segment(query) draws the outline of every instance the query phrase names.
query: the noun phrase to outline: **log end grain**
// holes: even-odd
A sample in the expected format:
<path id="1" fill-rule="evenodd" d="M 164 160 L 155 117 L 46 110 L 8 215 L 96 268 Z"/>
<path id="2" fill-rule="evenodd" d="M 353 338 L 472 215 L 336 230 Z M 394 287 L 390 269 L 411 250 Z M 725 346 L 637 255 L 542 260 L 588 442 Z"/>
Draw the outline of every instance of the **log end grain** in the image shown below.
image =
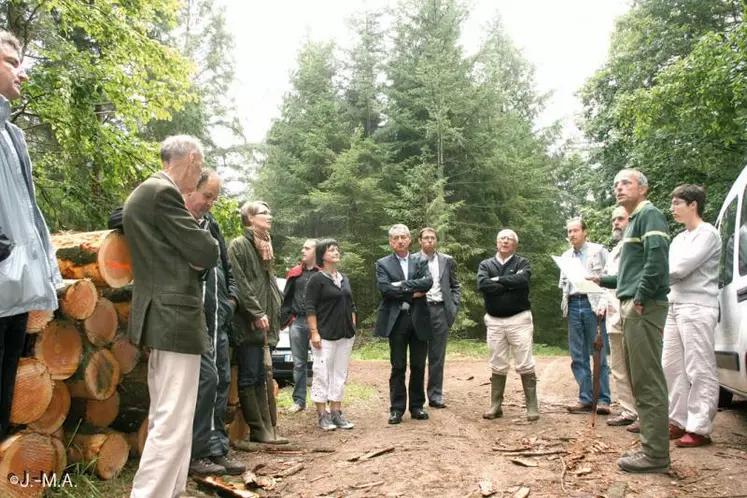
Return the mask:
<path id="1" fill-rule="evenodd" d="M 130 252 L 126 239 L 122 233 L 118 231 L 112 231 L 105 239 L 99 248 L 98 257 L 98 261 L 101 275 L 109 287 L 115 288 L 119 288 L 123 287 L 132 281 L 132 272 Z"/>
<path id="2" fill-rule="evenodd" d="M 53 380 L 65 380 L 75 373 L 79 366 L 83 349 L 81 337 L 74 323 L 62 321 L 53 321 L 46 328 L 36 341 L 34 347 L 34 357 L 44 363 L 48 368 Z"/>
<path id="3" fill-rule="evenodd" d="M 52 321 L 54 314 L 52 311 L 37 310 L 29 312 L 26 330 L 28 334 L 36 334 L 40 332 Z"/>
<path id="4" fill-rule="evenodd" d="M 113 395 L 120 380 L 120 372 L 119 365 L 110 350 L 102 349 L 92 353 L 84 372 L 84 378 L 88 391 L 92 397 L 88 399 L 105 400 L 109 398 Z"/>
<path id="5" fill-rule="evenodd" d="M 67 416 L 70 409 L 71 399 L 69 391 L 65 383 L 61 381 L 54 381 L 54 387 L 51 401 L 47 409 L 41 417 L 28 425 L 29 428 L 35 431 L 47 434 L 54 434 L 61 428 Z"/>
<path id="6" fill-rule="evenodd" d="M 117 312 L 112 302 L 103 297 L 98 299 L 93 313 L 84 321 L 84 330 L 87 338 L 94 346 L 101 347 L 110 344 L 116 335 L 118 320 Z"/>
<path id="7" fill-rule="evenodd" d="M 26 474 L 31 478 L 45 474 L 49 476 L 61 466 L 58 454 L 59 446 L 54 442 L 54 438 L 49 435 L 24 431 L 10 436 L 0 443 L 0 488 L 0 496 L 19 497 L 41 496 L 45 490 L 40 486 L 29 487 L 24 488 L 18 485 L 13 485 L 8 477 L 12 474 L 22 480 Z"/>
<path id="8" fill-rule="evenodd" d="M 14 424 L 27 424 L 40 418 L 48 408 L 53 396 L 54 385 L 50 374 L 45 364 L 34 358 L 20 358 L 18 366 L 11 409 L 10 422 Z"/>
<path id="9" fill-rule="evenodd" d="M 99 427 L 108 427 L 115 419 L 119 411 L 120 398 L 116 389 L 113 395 L 105 400 L 87 400 L 86 405 L 86 410 L 85 419 L 86 423 Z"/>
<path id="10" fill-rule="evenodd" d="M 60 309 L 65 316 L 73 320 L 83 320 L 91 316 L 95 309 L 99 297 L 96 287 L 90 279 L 83 279 L 81 280 L 65 281 L 66 287 L 60 296 L 58 290 Z"/>
<path id="11" fill-rule="evenodd" d="M 140 360 L 142 355 L 140 349 L 131 343 L 126 335 L 127 334 L 120 334 L 115 339 L 111 347 L 111 351 L 119 365 L 121 375 L 126 375 L 132 372 Z"/>
<path id="12" fill-rule="evenodd" d="M 116 477 L 125 465 L 129 454 L 129 445 L 124 435 L 115 431 L 107 430 L 99 433 L 89 434 L 81 434 L 74 436 L 68 450 L 68 458 L 72 462 L 94 463 L 96 474 L 101 478 L 107 480 Z"/>

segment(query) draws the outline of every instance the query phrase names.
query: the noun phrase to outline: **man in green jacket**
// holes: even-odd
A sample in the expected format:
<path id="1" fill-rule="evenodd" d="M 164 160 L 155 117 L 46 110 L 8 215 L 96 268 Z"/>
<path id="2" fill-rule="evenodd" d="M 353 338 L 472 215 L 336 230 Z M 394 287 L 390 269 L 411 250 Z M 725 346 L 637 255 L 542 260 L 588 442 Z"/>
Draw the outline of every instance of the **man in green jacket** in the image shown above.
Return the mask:
<path id="1" fill-rule="evenodd" d="M 148 383 L 151 406 L 149 413 L 150 428 L 131 492 L 131 498 L 159 498 L 176 496 L 185 490 L 191 451 L 192 427 L 199 381 L 201 354 L 208 350 L 208 338 L 203 308 L 202 277 L 205 270 L 215 267 L 219 256 L 218 243 L 207 230 L 203 230 L 186 208 L 183 196 L 194 191 L 201 172 L 204 158 L 200 141 L 184 135 L 168 137 L 162 144 L 160 153 L 163 169 L 146 180 L 134 190 L 125 203 L 123 211 L 123 224 L 131 254 L 134 281 L 133 286 L 129 336 L 134 344 L 150 349 L 148 364 Z"/>
<path id="2" fill-rule="evenodd" d="M 625 168 L 615 176 L 614 185 L 618 205 L 625 207 L 630 214 L 629 224 L 625 232 L 617 275 L 586 277 L 608 288 L 617 288 L 616 295 L 620 301 L 620 309 L 623 331 L 624 355 L 640 421 L 640 436 L 642 451 L 626 453 L 617 463 L 622 470 L 630 472 L 667 472 L 670 464 L 668 434 L 668 392 L 661 362 L 662 346 L 662 331 L 666 321 L 669 286 L 669 272 L 668 255 L 669 237 L 666 219 L 645 197 L 648 190 L 648 180 L 639 170 Z"/>

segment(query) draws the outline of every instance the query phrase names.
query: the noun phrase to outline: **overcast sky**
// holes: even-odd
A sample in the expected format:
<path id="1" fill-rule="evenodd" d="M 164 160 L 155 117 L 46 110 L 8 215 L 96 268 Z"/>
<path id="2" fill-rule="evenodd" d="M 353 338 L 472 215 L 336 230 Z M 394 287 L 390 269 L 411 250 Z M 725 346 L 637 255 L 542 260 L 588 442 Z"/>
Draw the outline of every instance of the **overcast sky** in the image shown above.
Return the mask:
<path id="1" fill-rule="evenodd" d="M 537 89 L 542 92 L 550 91 L 554 94 L 537 124 L 546 125 L 562 119 L 568 136 L 573 133 L 573 121 L 581 106 L 574 94 L 582 85 L 605 61 L 615 18 L 629 9 L 629 0 L 471 0 L 470 18 L 463 31 L 463 46 L 468 54 L 477 48 L 481 34 L 480 27 L 498 11 L 508 34 L 536 69 Z M 298 51 L 306 39 L 333 40 L 344 47 L 352 39 L 345 20 L 361 10 L 396 5 L 396 0 L 222 0 L 227 6 L 228 24 L 235 38 L 236 84 L 234 94 L 247 139 L 251 142 L 262 141 L 273 119 L 278 117 L 283 95 L 289 88 L 289 75 L 293 71 Z"/>

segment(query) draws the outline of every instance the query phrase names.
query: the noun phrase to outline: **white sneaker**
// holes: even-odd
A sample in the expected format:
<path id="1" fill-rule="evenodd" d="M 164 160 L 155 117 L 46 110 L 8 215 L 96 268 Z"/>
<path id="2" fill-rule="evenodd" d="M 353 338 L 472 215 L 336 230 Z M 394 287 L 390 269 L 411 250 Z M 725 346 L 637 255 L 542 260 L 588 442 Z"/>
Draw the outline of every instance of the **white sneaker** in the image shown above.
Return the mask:
<path id="1" fill-rule="evenodd" d="M 354 424 L 353 424 L 345 418 L 341 411 L 336 411 L 331 414 L 331 419 L 335 426 L 342 429 L 350 429 L 354 428 Z"/>
<path id="2" fill-rule="evenodd" d="M 296 403 L 295 402 L 292 406 L 287 409 L 287 413 L 294 414 L 292 413 L 297 413 L 304 410 L 306 408 Z"/>
<path id="3" fill-rule="evenodd" d="M 329 431 L 336 430 L 337 426 L 335 424 L 332 420 L 331 415 L 326 412 L 323 414 L 319 415 L 319 425 L 321 429 L 325 431 Z"/>

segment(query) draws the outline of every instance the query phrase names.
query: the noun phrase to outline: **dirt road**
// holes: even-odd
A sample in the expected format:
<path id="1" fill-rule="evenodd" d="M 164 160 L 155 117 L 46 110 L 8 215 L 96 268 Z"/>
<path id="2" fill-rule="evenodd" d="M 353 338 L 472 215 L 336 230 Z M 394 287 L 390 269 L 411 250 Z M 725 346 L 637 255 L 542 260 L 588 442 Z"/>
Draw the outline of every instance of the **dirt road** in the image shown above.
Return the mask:
<path id="1" fill-rule="evenodd" d="M 615 461 L 622 452 L 637 446 L 637 437 L 620 428 L 606 427 L 604 417 L 598 417 L 595 431 L 591 429 L 588 415 L 568 415 L 564 406 L 573 401 L 577 392 L 568 357 L 537 358 L 541 419 L 533 424 L 525 421 L 520 378 L 514 373 L 509 376 L 503 418 L 491 421 L 481 419 L 481 414 L 488 404 L 489 372 L 485 361 L 449 361 L 446 368 L 445 393 L 448 409 L 429 409 L 430 421 L 417 421 L 405 416 L 402 425 L 387 425 L 389 363 L 369 361 L 353 363 L 348 381 L 375 389 L 371 398 L 343 407 L 347 417 L 356 424 L 354 430 L 323 433 L 316 425 L 316 417 L 311 410 L 292 415 L 282 414 L 279 422 L 282 433 L 306 451 L 288 455 L 261 453 L 242 456 L 250 468 L 261 466 L 256 473 L 272 475 L 299 463 L 304 463 L 304 469 L 280 481 L 274 492 L 260 492 L 264 496 L 301 497 L 453 497 L 480 496 L 478 485 L 496 490 L 496 497 L 520 496 L 527 487 L 533 497 L 550 496 L 644 496 L 648 497 L 683 496 L 694 497 L 747 496 L 747 484 L 744 467 L 747 462 L 747 408 L 744 403 L 718 413 L 713 445 L 705 448 L 681 449 L 672 445 L 672 471 L 663 475 L 632 475 L 618 471 Z M 549 454 L 519 458 L 506 451 L 512 449 Z M 349 460 L 373 451 L 391 448 L 390 452 L 369 459 Z M 336 448 L 334 453 L 318 453 L 307 451 L 320 446 Z"/>

